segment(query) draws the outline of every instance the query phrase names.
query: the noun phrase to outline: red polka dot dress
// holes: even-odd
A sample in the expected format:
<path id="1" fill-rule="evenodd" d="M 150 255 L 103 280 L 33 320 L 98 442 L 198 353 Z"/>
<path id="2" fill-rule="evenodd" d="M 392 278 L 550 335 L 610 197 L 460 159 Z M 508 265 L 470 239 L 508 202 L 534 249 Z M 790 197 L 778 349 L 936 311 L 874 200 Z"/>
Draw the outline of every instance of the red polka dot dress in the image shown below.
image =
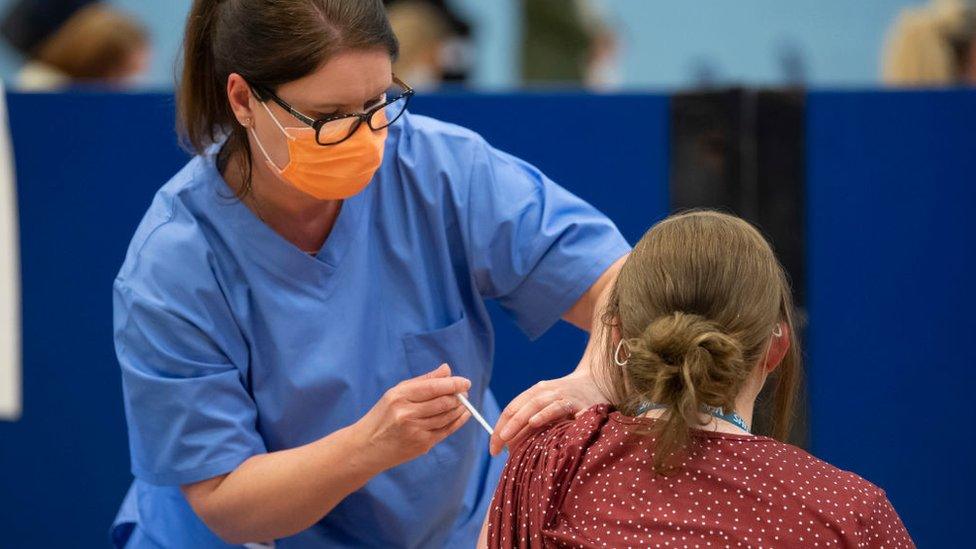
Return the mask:
<path id="1" fill-rule="evenodd" d="M 633 433 L 635 427 L 652 424 L 653 419 L 626 417 L 602 404 L 589 409 L 574 420 L 561 423 L 524 441 L 512 451 L 488 513 L 488 547 L 651 547 L 670 548 L 783 547 L 833 547 L 914 548 L 910 536 L 882 490 L 854 474 L 836 468 L 795 447 L 766 437 L 697 431 L 686 462 L 676 474 L 666 477 L 653 473 L 654 438 Z"/>

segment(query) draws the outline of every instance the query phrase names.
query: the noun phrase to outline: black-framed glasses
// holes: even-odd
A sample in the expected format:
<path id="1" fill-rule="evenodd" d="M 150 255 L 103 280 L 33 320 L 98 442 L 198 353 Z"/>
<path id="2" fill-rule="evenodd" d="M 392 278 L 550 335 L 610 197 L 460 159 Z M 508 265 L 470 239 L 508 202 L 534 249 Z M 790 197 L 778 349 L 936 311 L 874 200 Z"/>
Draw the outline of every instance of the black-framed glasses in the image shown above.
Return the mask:
<path id="1" fill-rule="evenodd" d="M 353 136 L 364 122 L 372 131 L 379 131 L 391 125 L 404 113 L 411 98 L 416 92 L 393 74 L 393 86 L 384 94 L 385 100 L 363 113 L 337 114 L 318 119 L 312 118 L 297 110 L 269 89 L 253 86 L 257 99 L 264 102 L 268 97 L 297 119 L 315 130 L 317 143 L 322 146 L 338 145 Z"/>

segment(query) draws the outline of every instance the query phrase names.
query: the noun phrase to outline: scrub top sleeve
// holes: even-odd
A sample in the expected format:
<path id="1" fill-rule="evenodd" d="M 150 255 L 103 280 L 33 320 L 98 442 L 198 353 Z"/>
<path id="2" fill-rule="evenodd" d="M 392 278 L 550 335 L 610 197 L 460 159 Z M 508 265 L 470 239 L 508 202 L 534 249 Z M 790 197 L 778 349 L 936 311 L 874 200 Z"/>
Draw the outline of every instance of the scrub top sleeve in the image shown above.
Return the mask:
<path id="1" fill-rule="evenodd" d="M 177 304 L 187 302 L 184 295 L 169 295 L 144 282 L 116 281 L 114 296 L 116 349 L 121 368 L 133 474 L 138 478 L 156 485 L 181 485 L 200 481 L 230 472 L 248 458 L 267 451 L 256 429 L 256 405 L 243 384 L 241 372 L 228 357 L 225 345 L 219 345 L 211 334 L 225 333 L 234 328 L 207 309 L 216 309 L 213 303 L 191 309 Z M 194 297 L 207 301 L 204 291 Z"/>
<path id="2" fill-rule="evenodd" d="M 475 154 L 466 209 L 466 230 L 473 276 L 482 296 L 497 300 L 531 339 L 539 337 L 569 309 L 615 261 L 630 251 L 629 245 L 612 222 L 592 206 L 555 183 L 530 164 L 484 144 Z"/>

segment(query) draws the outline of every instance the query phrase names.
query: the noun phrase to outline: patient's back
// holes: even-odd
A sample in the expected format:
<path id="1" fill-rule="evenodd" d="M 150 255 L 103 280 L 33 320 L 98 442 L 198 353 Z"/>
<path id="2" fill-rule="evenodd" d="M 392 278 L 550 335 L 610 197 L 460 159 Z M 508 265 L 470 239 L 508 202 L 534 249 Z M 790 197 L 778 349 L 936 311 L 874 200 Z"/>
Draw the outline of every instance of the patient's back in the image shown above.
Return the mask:
<path id="1" fill-rule="evenodd" d="M 881 489 L 852 473 L 834 467 L 797 448 L 766 437 L 697 431 L 686 462 L 677 472 L 666 477 L 653 473 L 654 438 L 634 433 L 635 427 L 652 425 L 654 420 L 624 416 L 603 405 L 591 408 L 575 420 L 561 423 L 528 439 L 513 450 L 489 511 L 489 547 L 624 547 L 628 546 L 699 547 L 914 547 L 908 533 Z"/>

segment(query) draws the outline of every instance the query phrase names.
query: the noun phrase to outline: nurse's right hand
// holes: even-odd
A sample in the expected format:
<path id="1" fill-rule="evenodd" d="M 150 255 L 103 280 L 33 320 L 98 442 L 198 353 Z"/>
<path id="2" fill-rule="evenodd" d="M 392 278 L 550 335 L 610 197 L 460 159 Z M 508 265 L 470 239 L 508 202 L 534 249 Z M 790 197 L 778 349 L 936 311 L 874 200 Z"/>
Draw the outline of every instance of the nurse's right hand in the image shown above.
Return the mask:
<path id="1" fill-rule="evenodd" d="M 438 443 L 457 430 L 470 418 L 470 414 L 457 397 L 457 393 L 465 393 L 471 388 L 471 381 L 462 377 L 452 376 L 450 367 L 446 363 L 422 376 L 404 381 L 387 391 L 374 407 L 353 427 L 363 438 L 366 448 L 389 469 L 425 454 Z"/>

